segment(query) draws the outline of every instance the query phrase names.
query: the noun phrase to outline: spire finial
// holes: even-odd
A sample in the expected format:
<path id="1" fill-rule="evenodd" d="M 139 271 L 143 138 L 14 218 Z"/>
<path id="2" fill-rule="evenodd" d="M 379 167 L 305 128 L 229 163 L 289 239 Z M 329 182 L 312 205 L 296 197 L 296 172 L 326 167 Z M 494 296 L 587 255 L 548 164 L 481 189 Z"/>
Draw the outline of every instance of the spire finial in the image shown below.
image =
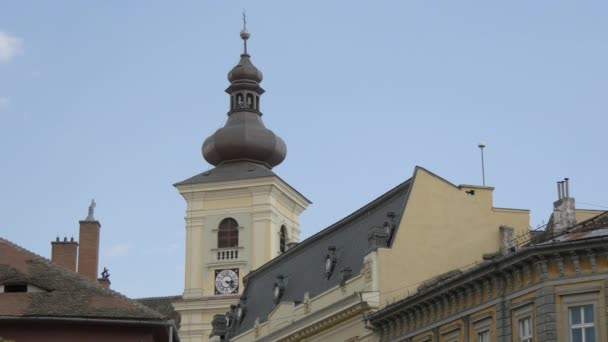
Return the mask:
<path id="1" fill-rule="evenodd" d="M 244 10 L 242 14 L 243 18 L 243 28 L 240 33 L 240 37 L 243 39 L 244 43 L 244 54 L 247 54 L 247 40 L 249 39 L 250 35 L 246 27 L 247 22 L 246 19 L 246 14 Z"/>

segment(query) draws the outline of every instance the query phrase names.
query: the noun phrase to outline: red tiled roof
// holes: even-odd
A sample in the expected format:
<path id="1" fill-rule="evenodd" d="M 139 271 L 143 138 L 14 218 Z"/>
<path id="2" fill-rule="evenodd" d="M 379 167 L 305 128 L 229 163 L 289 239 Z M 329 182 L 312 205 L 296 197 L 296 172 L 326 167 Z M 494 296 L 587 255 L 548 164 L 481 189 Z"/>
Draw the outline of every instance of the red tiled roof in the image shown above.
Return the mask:
<path id="1" fill-rule="evenodd" d="M 47 259 L 33 253 L 5 239 L 0 238 L 0 285 L 17 283 L 33 285 L 44 291 L 37 292 L 0 293 L 0 316 L 33 317 L 74 317 L 120 319 L 155 320 L 166 320 L 164 316 L 112 290 L 104 288 L 97 283 L 89 280 L 76 273 L 64 269 L 54 264 Z"/>

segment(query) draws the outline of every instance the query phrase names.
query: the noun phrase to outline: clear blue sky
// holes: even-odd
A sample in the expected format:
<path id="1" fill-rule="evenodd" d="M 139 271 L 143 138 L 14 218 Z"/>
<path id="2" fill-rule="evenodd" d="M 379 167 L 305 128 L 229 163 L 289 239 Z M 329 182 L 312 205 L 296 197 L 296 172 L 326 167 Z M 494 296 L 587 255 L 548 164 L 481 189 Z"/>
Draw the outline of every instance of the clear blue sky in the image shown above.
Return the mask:
<path id="1" fill-rule="evenodd" d="M 456 184 L 481 184 L 478 141 L 485 140 L 487 181 L 495 190 L 495 206 L 531 209 L 533 226 L 547 219 L 556 196 L 555 181 L 571 177 L 571 191 L 581 207 L 595 208 L 582 202 L 608 207 L 606 172 L 606 129 L 608 122 L 608 3 L 604 1 L 551 1 L 304 1 L 194 1 L 172 2 L 146 1 L 102 1 L 2 2 L 0 19 L 0 235 L 42 255 L 50 256 L 50 241 L 58 235 L 78 236 L 78 220 L 84 218 L 92 196 L 98 203 L 96 215 L 102 224 L 100 267 L 109 267 L 113 288 L 133 297 L 179 294 L 183 289 L 184 220 L 185 202 L 171 185 L 208 169 L 199 150 L 204 139 L 224 124 L 228 105 L 226 73 L 238 62 L 242 10 L 246 8 L 251 36 L 249 44 L 253 62 L 264 72 L 262 107 L 264 123 L 287 141 L 288 159 L 274 171 L 314 202 L 302 216 L 303 236 L 314 234 L 412 175 L 414 165 L 420 165 Z"/>

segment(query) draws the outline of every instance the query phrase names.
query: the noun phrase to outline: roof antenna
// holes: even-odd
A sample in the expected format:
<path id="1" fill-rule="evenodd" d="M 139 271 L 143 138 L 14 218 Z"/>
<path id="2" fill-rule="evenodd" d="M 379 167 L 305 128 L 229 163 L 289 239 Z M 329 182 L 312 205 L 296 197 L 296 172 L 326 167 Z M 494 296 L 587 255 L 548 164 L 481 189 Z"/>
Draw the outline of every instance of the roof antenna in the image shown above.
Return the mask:
<path id="1" fill-rule="evenodd" d="M 240 33 L 240 37 L 243 39 L 244 43 L 244 54 L 247 54 L 247 40 L 249 39 L 250 35 L 246 27 L 247 22 L 246 19 L 246 15 L 245 11 L 243 11 L 242 16 L 243 24 L 243 28 Z"/>
<path id="2" fill-rule="evenodd" d="M 486 143 L 482 141 L 478 143 L 478 147 L 480 148 L 481 155 L 481 159 L 482 177 L 482 183 L 484 187 L 486 186 L 485 179 L 485 170 L 484 159 L 484 155 L 483 151 L 486 146 Z"/>

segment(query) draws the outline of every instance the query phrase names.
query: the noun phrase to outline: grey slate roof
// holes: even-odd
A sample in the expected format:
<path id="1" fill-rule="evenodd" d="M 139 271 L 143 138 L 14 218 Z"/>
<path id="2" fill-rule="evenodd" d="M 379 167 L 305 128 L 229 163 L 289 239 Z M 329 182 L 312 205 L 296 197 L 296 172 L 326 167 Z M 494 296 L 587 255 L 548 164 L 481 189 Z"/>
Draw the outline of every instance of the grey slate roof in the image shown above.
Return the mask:
<path id="1" fill-rule="evenodd" d="M 299 244 L 278 257 L 265 264 L 245 277 L 246 286 L 241 299 L 245 298 L 246 314 L 235 331 L 237 335 L 252 328 L 257 316 L 262 323 L 267 320 L 268 316 L 275 306 L 273 299 L 273 286 L 279 275 L 285 277 L 286 289 L 280 301 L 289 302 L 301 302 L 306 291 L 313 298 L 323 292 L 340 284 L 341 279 L 340 270 L 347 266 L 351 268 L 353 277 L 360 274 L 364 256 L 369 253 L 371 249 L 368 243 L 368 234 L 372 228 L 381 227 L 387 219 L 387 212 L 396 212 L 398 222 L 404 210 L 411 183 L 411 179 L 394 188 L 345 218 L 303 241 Z M 324 275 L 324 260 L 330 246 L 335 246 L 337 259 L 335 270 L 328 280 Z"/>
<path id="2" fill-rule="evenodd" d="M 267 167 L 261 164 L 249 161 L 241 161 L 235 162 L 223 163 L 212 169 L 204 172 L 173 185 L 176 186 L 190 184 L 214 182 L 237 180 L 256 178 L 260 177 L 277 176 L 274 172 Z"/>
<path id="3" fill-rule="evenodd" d="M 282 179 L 266 166 L 262 164 L 251 161 L 243 160 L 230 162 L 225 162 L 212 169 L 182 181 L 174 184 L 175 187 L 179 186 L 192 184 L 231 181 L 267 177 L 275 177 L 282 180 L 286 184 L 295 192 L 297 193 L 310 203 L 313 203 Z"/>

